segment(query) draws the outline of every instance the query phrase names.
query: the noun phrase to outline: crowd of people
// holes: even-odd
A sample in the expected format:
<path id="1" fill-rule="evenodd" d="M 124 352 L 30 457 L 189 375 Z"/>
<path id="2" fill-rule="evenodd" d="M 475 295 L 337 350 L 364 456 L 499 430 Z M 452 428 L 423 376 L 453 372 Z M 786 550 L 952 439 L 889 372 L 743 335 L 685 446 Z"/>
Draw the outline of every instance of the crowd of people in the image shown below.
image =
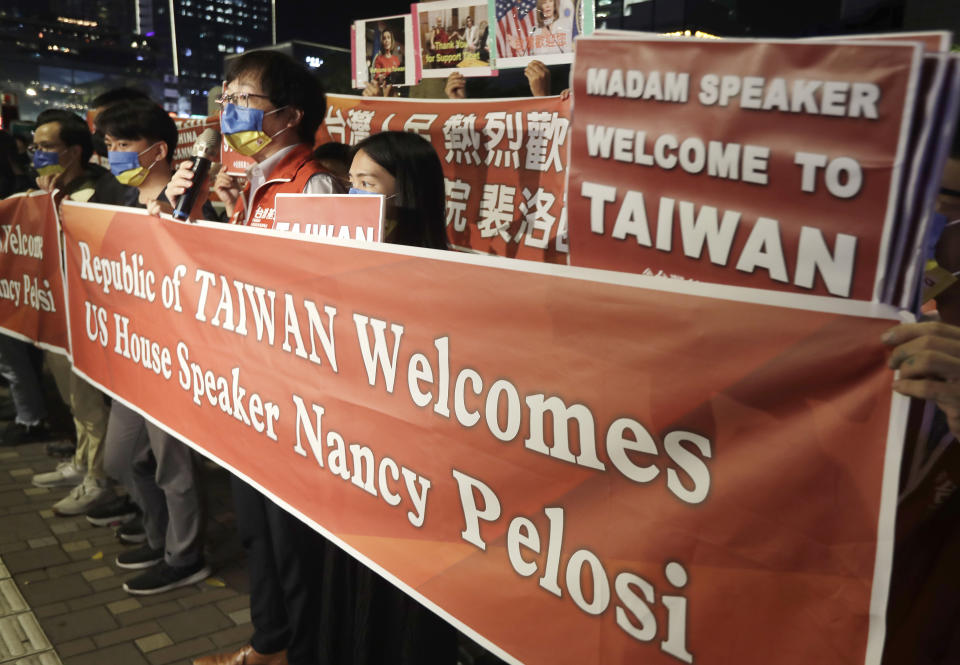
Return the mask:
<path id="1" fill-rule="evenodd" d="M 69 495 L 52 506 L 57 515 L 85 515 L 95 525 L 121 524 L 116 535 L 134 546 L 120 553 L 114 562 L 119 568 L 141 571 L 122 587 L 133 595 L 156 594 L 201 581 L 212 573 L 204 558 L 204 514 L 196 457 L 189 447 L 120 402 L 109 402 L 101 392 L 72 372 L 67 358 L 49 352 L 40 356 L 31 345 L 0 334 L 0 371 L 10 386 L 17 414 L 1 440 L 8 446 L 49 439 L 40 367 L 47 366 L 73 416 L 77 440 L 72 456 L 53 471 L 34 476 L 35 486 L 74 486 Z M 386 197 L 384 241 L 445 250 L 444 181 L 439 158 L 429 142 L 414 134 L 387 132 L 374 135 L 351 149 L 339 144 L 312 145 L 325 111 L 325 94 L 310 72 L 283 54 L 256 50 L 237 59 L 228 72 L 222 98 L 221 129 L 230 145 L 255 161 L 243 180 L 218 172 L 211 187 L 225 208 L 218 213 L 202 189 L 191 217 L 246 225 L 258 220 L 272 220 L 275 196 L 280 193 L 376 193 Z M 239 652 L 198 658 L 196 663 L 365 663 L 400 662 L 456 663 L 458 640 L 454 629 L 328 542 L 243 481 L 233 479 L 237 526 L 249 565 L 253 633 L 249 645 Z M 76 200 L 146 208 L 152 213 L 169 212 L 193 181 L 191 163 L 172 164 L 178 131 L 169 114 L 138 91 L 122 89 L 105 94 L 92 102 L 96 139 L 83 119 L 64 111 L 45 111 L 39 118 L 31 150 L 36 176 L 32 186 Z M 95 142 L 103 146 L 109 171 L 91 163 Z"/>
<path id="2" fill-rule="evenodd" d="M 71 371 L 68 360 L 0 334 L 0 373 L 9 384 L 17 416 L 1 437 L 5 446 L 50 439 L 40 369 L 46 365 L 73 417 L 77 444 L 70 458 L 32 481 L 40 487 L 73 486 L 70 494 L 52 507 L 59 515 L 85 515 L 95 525 L 122 524 L 117 536 L 135 546 L 116 556 L 116 566 L 141 572 L 123 585 L 131 595 L 157 594 L 202 580 L 212 573 L 204 558 L 203 502 L 196 457 L 186 445 L 120 402 L 112 401 Z M 412 133 L 376 133 L 352 148 L 336 144 L 312 145 L 325 111 L 324 91 L 309 71 L 288 57 L 273 51 L 251 51 L 231 62 L 221 98 L 221 129 L 231 146 L 254 160 L 244 179 L 222 173 L 214 175 L 211 189 L 224 206 L 222 213 L 211 205 L 203 185 L 190 214 L 195 219 L 271 227 L 276 195 L 284 193 L 373 193 L 385 196 L 385 242 L 446 250 L 443 172 L 431 143 Z M 253 630 L 250 643 L 238 652 L 199 657 L 197 665 L 315 665 L 319 663 L 457 663 L 458 632 L 240 479 L 233 478 L 237 528 L 247 554 Z M 92 102 L 95 134 L 83 119 L 65 111 L 49 110 L 39 116 L 31 150 L 35 179 L 30 184 L 12 141 L 0 142 L 0 175 L 7 194 L 30 185 L 76 200 L 144 208 L 151 214 L 168 213 L 195 182 L 191 162 L 172 163 L 178 135 L 173 120 L 154 102 L 135 90 L 117 89 Z M 907 617 L 889 627 L 887 647 L 891 659 L 908 652 L 918 658 L 888 662 L 951 662 L 958 649 L 952 630 L 957 614 L 956 588 L 923 573 L 933 567 L 953 568 L 960 468 L 954 485 L 936 494 L 936 504 L 908 525 L 902 523 L 895 571 L 910 583 L 893 585 L 890 616 Z M 936 405 L 945 430 L 960 437 L 960 285 L 940 294 L 940 321 L 899 326 L 886 334 L 891 366 L 902 373 L 895 389 Z M 948 271 L 960 271 L 960 140 L 949 161 L 939 206 L 953 223 L 946 228 L 938 259 Z M 909 621 L 933 599 L 944 612 L 942 622 Z M 450 98 L 465 96 L 457 78 L 446 83 Z M 526 74 L 531 83 L 543 74 L 537 64 Z M 94 152 L 107 159 L 108 170 L 93 163 Z M 548 19 L 552 0 L 541 0 L 544 16 Z M 911 547 L 922 536 L 925 548 Z"/>

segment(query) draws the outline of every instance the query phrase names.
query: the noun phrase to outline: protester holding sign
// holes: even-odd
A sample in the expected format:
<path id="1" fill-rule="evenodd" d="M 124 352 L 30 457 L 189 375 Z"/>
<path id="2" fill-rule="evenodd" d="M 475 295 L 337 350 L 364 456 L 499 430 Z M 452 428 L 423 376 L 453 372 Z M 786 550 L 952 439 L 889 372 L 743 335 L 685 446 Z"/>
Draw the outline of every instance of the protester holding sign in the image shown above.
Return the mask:
<path id="1" fill-rule="evenodd" d="M 335 545 L 329 544 L 324 559 L 323 620 L 319 628 L 321 662 L 360 665 L 377 665 L 388 662 L 394 665 L 453 664 L 457 662 L 457 634 L 451 626 Z M 443 174 L 440 160 L 429 142 L 413 133 L 391 131 L 373 135 L 356 145 L 350 172 L 352 192 L 381 194 L 387 198 L 387 206 L 384 236 L 386 242 L 435 249 L 446 249 Z"/>
<path id="2" fill-rule="evenodd" d="M 107 174 L 98 180 L 95 192 L 90 201 L 100 203 L 116 205 L 136 205 L 139 194 L 136 188 L 121 184 L 112 174 Z M 88 116 L 92 124 L 103 111 L 120 102 L 136 100 L 149 100 L 147 94 L 132 88 L 122 87 L 108 90 L 95 98 L 91 103 Z M 98 159 L 104 165 L 108 167 L 108 152 L 102 132 L 96 130 L 93 135 L 94 149 Z"/>
<path id="3" fill-rule="evenodd" d="M 247 173 L 247 184 L 238 195 L 235 183 L 218 182 L 216 193 L 224 202 L 232 223 L 272 229 L 275 217 L 274 197 L 279 193 L 305 193 L 318 194 L 341 193 L 342 189 L 336 179 L 311 159 L 314 135 L 323 118 L 325 106 L 324 93 L 310 73 L 287 56 L 271 51 L 257 51 L 245 54 L 232 62 L 221 100 L 221 130 L 227 143 L 235 150 L 256 160 Z M 183 162 L 167 186 L 166 195 L 173 201 L 193 185 L 191 162 Z M 207 199 L 203 187 L 194 210 Z"/>
<path id="4" fill-rule="evenodd" d="M 342 193 L 342 185 L 312 157 L 312 141 L 325 112 L 325 94 L 317 80 L 301 65 L 281 53 L 256 50 L 236 59 L 227 74 L 222 104 L 221 129 L 231 146 L 253 158 L 256 163 L 250 168 L 243 193 L 234 200 L 226 199 L 233 223 L 272 228 L 275 220 L 275 196 L 280 193 Z M 251 583 L 251 616 L 254 632 L 249 645 L 235 653 L 222 654 L 196 659 L 197 664 L 256 663 L 266 665 L 314 665 L 318 660 L 314 626 L 318 612 L 320 572 L 315 564 L 322 547 L 322 539 L 311 529 L 235 476 L 233 486 L 238 526 L 247 553 Z M 171 201 L 182 195 L 193 183 L 188 161 L 177 172 L 165 190 Z"/>
<path id="5" fill-rule="evenodd" d="M 889 331 L 883 339 L 892 349 L 889 366 L 900 371 L 899 380 L 893 385 L 898 392 L 929 401 L 918 434 L 907 442 L 914 445 L 904 465 L 897 519 L 897 541 L 887 618 L 888 633 L 884 656 L 886 664 L 908 663 L 922 665 L 960 661 L 960 645 L 954 636 L 959 607 L 960 578 L 956 572 L 956 557 L 960 543 L 960 446 L 960 286 L 955 281 L 937 296 L 937 311 L 941 320 L 901 325 Z M 936 261 L 948 272 L 960 271 L 960 138 L 959 134 L 945 170 L 937 211 L 946 217 L 947 224 L 937 246 Z"/>
<path id="6" fill-rule="evenodd" d="M 119 554 L 115 562 L 122 568 L 147 571 L 125 582 L 123 589 L 134 595 L 150 595 L 197 582 L 209 576 L 210 570 L 205 563 L 202 550 L 203 523 L 197 471 L 190 448 L 119 401 L 111 410 L 106 445 L 106 464 L 110 475 L 123 481 L 142 510 L 147 543 L 136 549 Z M 121 183 L 138 188 L 140 206 L 160 198 L 172 172 L 171 164 L 178 137 L 176 125 L 160 106 L 148 100 L 121 102 L 97 116 L 96 125 L 104 133 L 112 172 Z M 137 338 L 126 333 L 126 323 L 119 330 L 116 345 L 129 358 L 128 346 L 137 344 Z M 131 273 L 142 273 L 143 255 L 130 256 Z"/>
<path id="7" fill-rule="evenodd" d="M 63 400 L 70 408 L 76 430 L 77 446 L 72 458 L 58 465 L 54 471 L 34 475 L 31 482 L 39 487 L 73 486 L 73 491 L 53 505 L 54 512 L 61 515 L 78 515 L 113 498 L 114 494 L 104 469 L 103 448 L 109 410 L 102 393 L 73 372 L 68 356 L 48 351 L 44 356 Z M 98 176 L 88 164 L 93 151 L 91 134 L 85 122 L 73 113 L 52 109 L 39 114 L 35 138 L 34 164 L 38 171 L 37 186 L 48 191 L 60 190 L 61 194 L 75 200 L 86 201 L 93 197 Z"/>

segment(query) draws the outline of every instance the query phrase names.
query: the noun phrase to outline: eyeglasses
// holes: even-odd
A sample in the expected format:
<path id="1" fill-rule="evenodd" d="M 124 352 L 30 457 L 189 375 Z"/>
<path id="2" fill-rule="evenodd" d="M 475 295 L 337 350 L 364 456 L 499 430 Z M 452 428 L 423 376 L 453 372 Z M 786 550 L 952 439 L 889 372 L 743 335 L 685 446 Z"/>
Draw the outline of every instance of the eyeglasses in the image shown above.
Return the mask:
<path id="1" fill-rule="evenodd" d="M 58 152 L 63 146 L 59 143 L 46 143 L 39 143 L 41 144 L 33 143 L 27 147 L 28 154 L 32 155 L 38 151 L 51 152 Z"/>
<path id="2" fill-rule="evenodd" d="M 268 95 L 245 92 L 240 92 L 238 93 L 223 93 L 216 101 L 219 105 L 232 104 L 239 107 L 245 108 L 249 108 L 249 98 L 254 97 L 269 99 Z"/>

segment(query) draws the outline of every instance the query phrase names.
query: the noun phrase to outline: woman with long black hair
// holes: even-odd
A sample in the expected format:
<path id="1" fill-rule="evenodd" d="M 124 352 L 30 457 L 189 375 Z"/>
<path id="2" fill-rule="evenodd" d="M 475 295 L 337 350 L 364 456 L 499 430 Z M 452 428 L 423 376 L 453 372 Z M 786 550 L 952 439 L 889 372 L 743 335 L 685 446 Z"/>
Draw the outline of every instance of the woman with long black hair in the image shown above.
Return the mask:
<path id="1" fill-rule="evenodd" d="M 321 663 L 360 665 L 455 665 L 457 661 L 458 637 L 455 629 L 374 572 L 332 544 L 328 544 L 323 563 L 323 609 L 319 639 Z M 446 250 L 444 181 L 440 160 L 430 143 L 416 134 L 401 132 L 383 132 L 369 137 L 355 147 L 350 170 L 351 193 L 378 193 L 386 197 L 384 242 Z"/>

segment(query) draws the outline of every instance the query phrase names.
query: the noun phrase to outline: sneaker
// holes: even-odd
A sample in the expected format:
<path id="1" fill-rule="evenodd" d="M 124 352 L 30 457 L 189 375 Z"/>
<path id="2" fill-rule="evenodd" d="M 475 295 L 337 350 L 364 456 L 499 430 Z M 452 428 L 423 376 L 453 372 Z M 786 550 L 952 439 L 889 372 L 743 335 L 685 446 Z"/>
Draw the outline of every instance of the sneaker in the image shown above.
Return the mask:
<path id="1" fill-rule="evenodd" d="M 162 548 L 156 549 L 151 548 L 147 543 L 136 549 L 119 553 L 116 558 L 116 565 L 121 568 L 133 570 L 137 570 L 151 567 L 163 562 L 164 553 Z"/>
<path id="2" fill-rule="evenodd" d="M 146 542 L 147 538 L 141 519 L 134 520 L 122 525 L 115 530 L 115 534 L 120 541 L 126 544 L 137 544 Z"/>
<path id="3" fill-rule="evenodd" d="M 82 482 L 86 473 L 86 469 L 82 466 L 77 465 L 71 460 L 58 464 L 55 471 L 34 475 L 32 479 L 32 485 L 39 487 L 74 486 Z"/>
<path id="4" fill-rule="evenodd" d="M 210 568 L 202 560 L 191 566 L 175 567 L 162 561 L 151 569 L 127 581 L 123 586 L 124 590 L 133 595 L 152 595 L 200 582 L 211 574 Z"/>
<path id="5" fill-rule="evenodd" d="M 52 435 L 46 424 L 42 422 L 31 425 L 26 425 L 16 422 L 11 422 L 5 429 L 2 438 L 0 438 L 0 445 L 5 446 L 13 446 L 46 440 L 50 439 Z"/>
<path id="6" fill-rule="evenodd" d="M 114 493 L 105 480 L 99 480 L 88 476 L 79 484 L 64 498 L 54 504 L 52 508 L 54 513 L 63 516 L 71 516 L 84 514 L 92 508 L 113 498 Z"/>
<path id="7" fill-rule="evenodd" d="M 96 507 L 87 512 L 86 518 L 89 523 L 95 526 L 113 526 L 128 523 L 140 514 L 140 508 L 128 497 L 128 495 L 118 497 L 114 500 Z"/>
<path id="8" fill-rule="evenodd" d="M 74 441 L 68 440 L 59 440 L 57 441 L 50 442 L 45 445 L 45 454 L 50 457 L 59 458 L 73 458 L 76 451 L 76 445 Z"/>

